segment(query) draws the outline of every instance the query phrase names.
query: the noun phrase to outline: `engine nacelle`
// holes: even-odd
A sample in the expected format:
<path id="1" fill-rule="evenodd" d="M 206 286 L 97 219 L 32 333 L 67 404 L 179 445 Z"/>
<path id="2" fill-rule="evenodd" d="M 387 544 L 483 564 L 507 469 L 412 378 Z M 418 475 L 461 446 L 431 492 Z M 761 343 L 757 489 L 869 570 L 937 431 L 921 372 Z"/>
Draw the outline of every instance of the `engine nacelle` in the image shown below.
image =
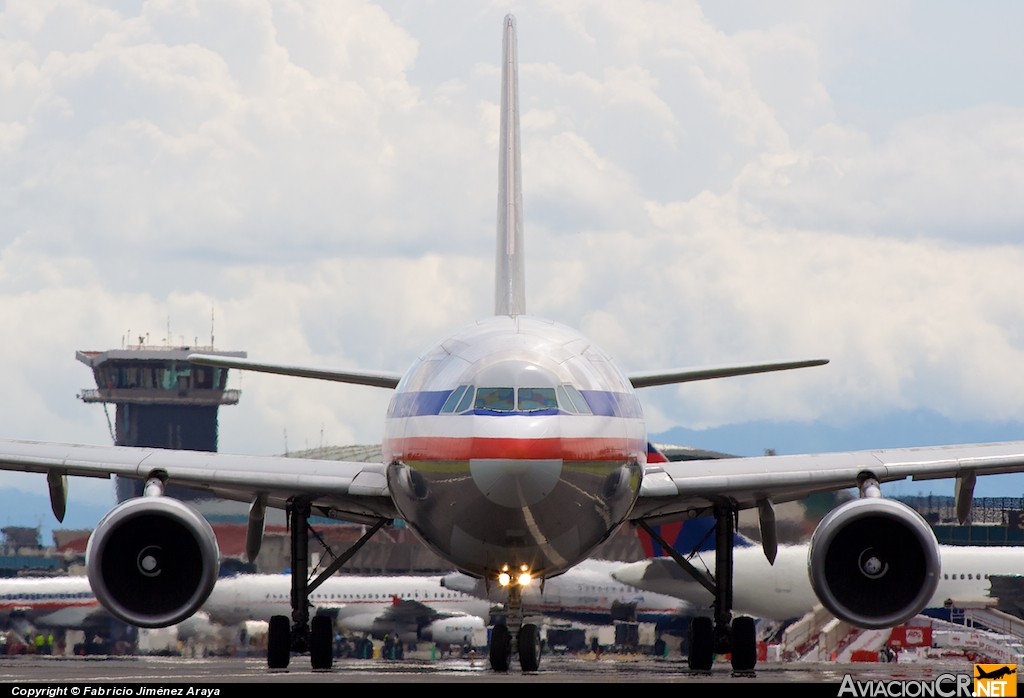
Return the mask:
<path id="1" fill-rule="evenodd" d="M 811 538 L 808 563 L 811 584 L 820 602 L 835 616 L 856 626 L 869 629 L 894 627 L 903 623 L 922 611 L 935 593 L 939 579 L 941 564 L 937 540 L 930 526 L 916 511 L 900 502 L 880 497 L 866 497 L 841 505 L 829 513 L 817 527 Z"/>
<path id="2" fill-rule="evenodd" d="M 421 629 L 420 638 L 426 640 L 431 640 L 438 644 L 477 647 L 487 646 L 487 627 L 484 619 L 474 616 L 458 616 L 436 620 Z"/>
<path id="3" fill-rule="evenodd" d="M 86 549 L 86 563 L 91 587 L 98 600 L 111 614 L 128 624 L 146 628 L 167 627 L 188 618 L 200 608 L 213 590 L 219 571 L 219 549 L 212 527 L 203 516 L 179 500 L 164 496 L 144 496 L 128 500 L 111 510 L 98 524 L 91 535 Z"/>

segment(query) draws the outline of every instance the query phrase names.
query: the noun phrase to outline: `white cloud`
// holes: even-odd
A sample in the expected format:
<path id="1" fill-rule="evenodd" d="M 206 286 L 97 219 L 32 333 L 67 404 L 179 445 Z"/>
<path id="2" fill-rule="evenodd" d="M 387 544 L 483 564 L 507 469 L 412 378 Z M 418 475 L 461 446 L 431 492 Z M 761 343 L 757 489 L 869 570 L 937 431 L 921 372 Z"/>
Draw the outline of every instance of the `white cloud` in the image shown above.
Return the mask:
<path id="1" fill-rule="evenodd" d="M 834 361 L 825 369 L 645 391 L 654 430 L 768 418 L 850 420 L 895 409 L 926 407 L 955 418 L 1004 419 L 1023 414 L 1021 301 L 1015 280 L 1021 267 L 1024 99 L 1017 80 L 1024 57 L 1020 42 L 989 41 L 986 33 L 1021 24 L 1016 4 L 970 7 L 867 3 L 853 9 L 810 4 L 522 1 L 511 5 L 519 23 L 529 310 L 584 329 L 630 369 L 825 355 Z M 273 2 L 67 2 L 7 2 L 0 15 L 0 313 L 5 329 L 0 414 L 5 436 L 103 442 L 110 439 L 102 410 L 74 398 L 92 379 L 73 351 L 112 348 L 141 333 L 154 341 L 206 341 L 213 313 L 217 346 L 269 360 L 400 370 L 430 341 L 491 310 L 501 18 L 508 7 L 473 3 Z M 378 441 L 386 391 L 252 375 L 241 376 L 242 401 L 221 411 L 221 449 L 266 454 L 309 444 Z"/>

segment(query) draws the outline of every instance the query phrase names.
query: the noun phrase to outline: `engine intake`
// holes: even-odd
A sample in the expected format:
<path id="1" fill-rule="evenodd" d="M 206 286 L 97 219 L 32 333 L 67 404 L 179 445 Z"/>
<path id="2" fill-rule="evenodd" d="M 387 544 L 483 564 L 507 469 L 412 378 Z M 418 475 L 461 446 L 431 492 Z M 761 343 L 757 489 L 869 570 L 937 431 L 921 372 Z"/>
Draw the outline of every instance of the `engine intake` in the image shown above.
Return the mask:
<path id="1" fill-rule="evenodd" d="M 872 629 L 894 627 L 908 620 L 923 610 L 936 591 L 941 565 L 937 540 L 930 526 L 915 510 L 897 501 L 878 497 L 866 497 L 837 507 L 820 522 L 811 538 L 808 563 L 811 584 L 819 600 L 833 615 L 858 627 Z"/>
<path id="2" fill-rule="evenodd" d="M 88 576 L 93 591 L 100 603 L 113 615 L 128 624 L 146 628 L 167 627 L 188 618 L 200 608 L 213 590 L 219 571 L 219 548 L 211 526 L 203 516 L 179 500 L 163 496 L 144 496 L 128 500 L 111 510 L 99 523 L 90 537 L 86 552 Z"/>

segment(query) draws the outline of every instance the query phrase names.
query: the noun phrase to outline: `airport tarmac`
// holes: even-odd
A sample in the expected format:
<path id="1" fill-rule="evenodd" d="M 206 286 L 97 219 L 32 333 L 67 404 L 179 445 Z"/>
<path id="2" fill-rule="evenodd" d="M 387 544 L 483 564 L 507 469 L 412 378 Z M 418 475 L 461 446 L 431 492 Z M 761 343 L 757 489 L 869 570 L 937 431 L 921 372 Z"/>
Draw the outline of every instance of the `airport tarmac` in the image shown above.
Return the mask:
<path id="1" fill-rule="evenodd" d="M 963 660 L 934 661 L 899 664 L 856 663 L 762 663 L 753 675 L 734 676 L 728 664 L 719 662 L 709 674 L 690 673 L 684 660 L 631 655 L 603 655 L 599 658 L 589 655 L 545 655 L 538 672 L 526 673 L 513 669 L 506 673 L 491 672 L 485 660 L 460 658 L 387 660 L 377 659 L 337 659 L 331 671 L 311 671 L 307 657 L 296 656 L 287 670 L 269 670 L 263 657 L 240 658 L 124 657 L 53 657 L 28 655 L 0 657 L 0 683 L 10 685 L 12 695 L 45 698 L 57 696 L 147 695 L 140 686 L 221 687 L 220 696 L 230 695 L 233 685 L 247 685 L 250 693 L 253 684 L 276 685 L 315 683 L 514 683 L 687 683 L 696 685 L 726 683 L 775 683 L 816 685 L 815 694 L 836 696 L 847 674 L 857 681 L 933 681 L 944 675 L 972 675 L 973 666 Z M 84 686 L 133 687 L 133 692 L 89 692 L 82 687 Z M 30 694 L 21 689 L 40 686 L 64 688 L 64 691 Z M 190 695 L 204 695 L 194 690 Z"/>

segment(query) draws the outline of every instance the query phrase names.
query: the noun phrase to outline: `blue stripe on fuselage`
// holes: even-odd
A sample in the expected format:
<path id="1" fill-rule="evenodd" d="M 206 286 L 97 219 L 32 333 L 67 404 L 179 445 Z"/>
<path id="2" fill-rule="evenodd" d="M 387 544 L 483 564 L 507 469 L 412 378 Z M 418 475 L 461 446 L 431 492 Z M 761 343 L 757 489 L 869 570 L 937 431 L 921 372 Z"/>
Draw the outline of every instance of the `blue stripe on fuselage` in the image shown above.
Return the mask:
<path id="1" fill-rule="evenodd" d="M 389 407 L 387 416 L 393 418 L 399 418 L 439 414 L 441 409 L 453 390 L 443 391 L 424 391 L 396 393 Z"/>
<path id="2" fill-rule="evenodd" d="M 438 415 L 453 390 L 425 391 L 408 392 L 396 394 L 388 410 L 388 418 L 402 418 L 419 416 Z M 594 415 L 637 419 L 642 418 L 642 410 L 638 399 L 633 394 L 604 391 L 585 390 L 581 392 Z M 492 416 L 573 414 L 560 410 L 510 411 L 481 410 L 461 413 Z"/>
<path id="3" fill-rule="evenodd" d="M 635 395 L 628 393 L 621 393 L 606 391 L 582 390 L 580 391 L 594 415 L 639 419 L 643 416 L 639 400 Z"/>

